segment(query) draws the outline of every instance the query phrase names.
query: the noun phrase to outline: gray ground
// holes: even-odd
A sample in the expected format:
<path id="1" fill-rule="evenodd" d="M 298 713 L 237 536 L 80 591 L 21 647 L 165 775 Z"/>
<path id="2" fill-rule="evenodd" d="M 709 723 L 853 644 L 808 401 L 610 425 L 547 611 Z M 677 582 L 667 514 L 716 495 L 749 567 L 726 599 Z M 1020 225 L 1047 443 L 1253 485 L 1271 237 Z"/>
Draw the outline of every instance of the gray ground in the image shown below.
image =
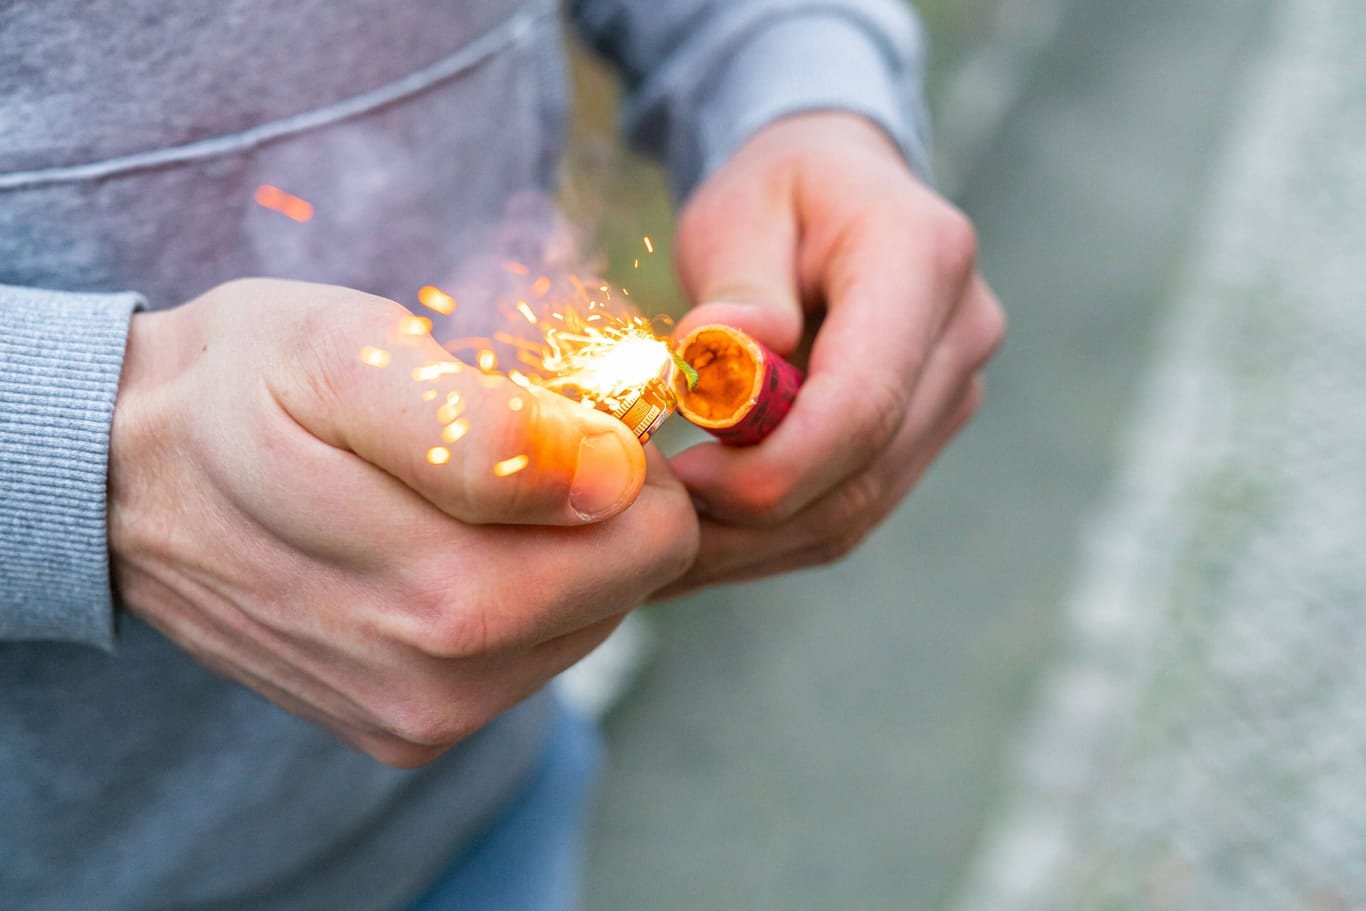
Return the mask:
<path id="1" fill-rule="evenodd" d="M 1215 168 L 1241 92 L 1268 40 L 1264 0 L 1089 0 L 1072 5 L 1053 47 L 980 166 L 964 185 L 962 203 L 981 229 L 985 269 L 1012 312 L 1011 341 L 991 373 L 989 403 L 977 422 L 907 505 L 853 558 L 835 568 L 685 599 L 655 611 L 660 650 L 640 686 L 609 724 L 613 758 L 598 826 L 587 905 L 592 911 L 739 908 L 942 908 L 951 899 L 1002 795 L 1001 773 L 1042 671 L 1057 651 L 1062 607 L 1077 572 L 1078 544 L 1123 455 L 1120 434 L 1134 408 L 1161 317 L 1181 280 L 1193 226 L 1219 175 Z"/>

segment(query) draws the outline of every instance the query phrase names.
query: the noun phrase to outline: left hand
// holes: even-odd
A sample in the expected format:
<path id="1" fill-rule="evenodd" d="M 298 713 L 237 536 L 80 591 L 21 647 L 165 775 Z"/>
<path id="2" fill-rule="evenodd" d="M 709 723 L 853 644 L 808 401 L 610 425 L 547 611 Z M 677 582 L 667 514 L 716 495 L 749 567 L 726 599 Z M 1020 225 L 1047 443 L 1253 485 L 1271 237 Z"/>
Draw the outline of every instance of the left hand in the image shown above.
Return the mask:
<path id="1" fill-rule="evenodd" d="M 914 176 L 889 138 L 868 120 L 839 112 L 790 116 L 758 132 L 692 194 L 679 217 L 676 263 L 684 289 L 697 306 L 677 327 L 679 337 L 697 325 L 719 322 L 741 328 L 781 355 L 791 356 L 814 331 L 806 381 L 791 411 L 772 436 L 753 448 L 732 448 L 707 442 L 673 458 L 673 469 L 693 495 L 702 519 L 700 555 L 690 572 L 662 593 L 673 594 L 706 584 L 751 579 L 843 557 L 894 508 L 979 405 L 983 390 L 980 372 L 1003 338 L 1005 316 L 975 267 L 976 239 L 969 220 Z"/>

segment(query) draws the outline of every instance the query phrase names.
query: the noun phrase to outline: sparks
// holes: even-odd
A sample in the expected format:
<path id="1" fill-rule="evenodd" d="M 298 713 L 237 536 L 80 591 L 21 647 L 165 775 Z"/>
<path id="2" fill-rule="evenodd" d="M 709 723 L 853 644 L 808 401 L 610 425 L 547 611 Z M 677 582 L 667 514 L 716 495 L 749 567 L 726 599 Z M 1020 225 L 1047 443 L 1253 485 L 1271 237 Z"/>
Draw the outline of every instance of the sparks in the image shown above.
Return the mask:
<path id="1" fill-rule="evenodd" d="M 468 419 L 462 417 L 451 422 L 442 430 L 442 439 L 449 443 L 454 443 L 460 440 L 468 433 L 470 426 Z"/>
<path id="2" fill-rule="evenodd" d="M 429 382 L 434 381 L 442 376 L 458 374 L 464 369 L 464 365 L 457 361 L 441 361 L 416 368 L 412 371 L 412 378 L 419 382 Z"/>
<path id="3" fill-rule="evenodd" d="M 410 316 L 401 320 L 399 326 L 399 332 L 404 335 L 413 336 L 421 336 L 430 334 L 432 327 L 432 321 L 426 318 L 414 316 Z"/>
<path id="4" fill-rule="evenodd" d="M 521 454 L 496 463 L 493 468 L 493 474 L 498 477 L 507 477 L 517 473 L 526 468 L 529 463 L 529 458 L 526 454 Z"/>
<path id="5" fill-rule="evenodd" d="M 360 352 L 360 360 L 369 366 L 379 368 L 386 368 L 391 362 L 391 354 L 386 350 L 370 346 L 364 346 Z"/>
<path id="6" fill-rule="evenodd" d="M 449 424 L 457 419 L 464 412 L 463 403 L 458 401 L 454 403 L 448 402 L 440 406 L 437 411 L 436 417 L 438 422 L 442 424 Z"/>
<path id="7" fill-rule="evenodd" d="M 522 398 L 517 396 L 514 396 L 509 399 L 507 404 L 510 411 L 516 412 L 521 411 L 524 406 L 524 402 Z"/>
<path id="8" fill-rule="evenodd" d="M 424 306 L 443 315 L 449 315 L 454 312 L 456 303 L 453 297 L 438 288 L 429 285 L 421 288 L 418 294 L 419 302 Z"/>
<path id="9" fill-rule="evenodd" d="M 495 353 L 489 349 L 481 349 L 477 355 L 477 363 L 480 370 L 486 373 L 491 372 L 496 368 L 497 361 Z"/>
<path id="10" fill-rule="evenodd" d="M 451 455 L 450 451 L 444 447 L 439 446 L 430 448 L 426 454 L 426 460 L 433 465 L 443 465 L 449 462 Z"/>
<path id="11" fill-rule="evenodd" d="M 264 184 L 255 189 L 254 200 L 258 205 L 276 212 L 298 222 L 308 222 L 313 218 L 314 210 L 312 204 L 301 198 L 288 193 L 273 185 Z"/>
<path id="12" fill-rule="evenodd" d="M 538 325 L 539 319 L 529 305 L 525 300 L 517 301 L 516 308 L 519 312 L 527 321 L 532 326 Z"/>
<path id="13" fill-rule="evenodd" d="M 643 243 L 648 253 L 652 254 L 655 252 L 652 240 L 649 236 L 643 236 Z"/>

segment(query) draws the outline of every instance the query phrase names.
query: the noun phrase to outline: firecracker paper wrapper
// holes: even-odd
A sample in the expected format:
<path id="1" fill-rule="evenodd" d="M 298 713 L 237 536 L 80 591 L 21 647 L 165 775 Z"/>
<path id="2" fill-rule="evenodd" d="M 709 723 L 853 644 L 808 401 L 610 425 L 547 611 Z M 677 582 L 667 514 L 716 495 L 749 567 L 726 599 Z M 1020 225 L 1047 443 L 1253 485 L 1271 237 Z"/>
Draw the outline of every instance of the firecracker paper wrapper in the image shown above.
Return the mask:
<path id="1" fill-rule="evenodd" d="M 790 409 L 803 380 L 801 371 L 741 330 L 722 325 L 706 325 L 693 330 L 676 344 L 675 349 L 680 358 L 697 372 L 697 382 L 689 388 L 679 388 L 678 411 L 690 422 L 702 428 L 727 445 L 740 446 L 758 444 L 775 429 Z"/>

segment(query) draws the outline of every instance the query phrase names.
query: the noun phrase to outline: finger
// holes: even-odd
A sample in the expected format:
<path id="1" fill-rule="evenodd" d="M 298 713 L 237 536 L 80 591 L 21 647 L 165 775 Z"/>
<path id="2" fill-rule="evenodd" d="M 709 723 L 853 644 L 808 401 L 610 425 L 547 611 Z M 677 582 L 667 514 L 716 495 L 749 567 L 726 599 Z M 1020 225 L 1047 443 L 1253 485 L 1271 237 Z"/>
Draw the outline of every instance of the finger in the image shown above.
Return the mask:
<path id="1" fill-rule="evenodd" d="M 687 485 L 714 513 L 735 521 L 773 524 L 795 514 L 874 461 L 899 429 L 930 351 L 961 301 L 970 275 L 971 241 L 967 234 L 952 242 L 936 239 L 936 231 L 965 232 L 966 220 L 945 220 L 954 228 L 941 228 L 930 215 L 917 219 L 867 218 L 833 249 L 823 280 L 830 309 L 813 348 L 807 380 L 786 419 L 765 443 L 746 451 L 704 446 L 677 459 L 674 466 Z M 940 251 L 946 243 L 962 246 L 950 258 Z M 927 205 L 905 205 L 895 211 L 923 211 Z"/>
<path id="2" fill-rule="evenodd" d="M 703 520 L 699 553 L 693 570 L 657 595 L 666 599 L 705 585 L 746 581 L 796 569 L 832 562 L 845 556 L 892 511 L 979 407 L 984 385 L 977 376 L 963 390 L 949 416 L 927 437 L 915 435 L 908 426 L 889 449 L 889 463 L 895 467 L 885 478 L 873 476 L 880 468 L 853 480 L 809 508 L 781 529 L 755 529 Z"/>
<path id="3" fill-rule="evenodd" d="M 669 472 L 667 461 L 650 446 L 650 469 L 645 486 L 631 508 L 608 521 L 579 528 L 528 527 L 510 528 L 492 526 L 482 529 L 477 553 L 455 536 L 446 544 L 433 534 L 411 560 L 409 574 L 422 581 L 409 586 L 421 592 L 409 608 L 379 618 L 383 633 L 427 654 L 453 659 L 514 652 L 578 631 L 637 606 L 650 594 L 690 569 L 698 549 L 697 520 L 686 491 Z M 469 573 L 468 561 L 478 558 L 481 572 Z M 507 579 L 516 579 L 515 598 L 510 600 Z"/>
<path id="4" fill-rule="evenodd" d="M 795 258 L 799 240 L 789 182 L 778 176 L 763 180 L 741 180 L 721 173 L 722 186 L 709 186 L 703 196 L 686 207 L 679 219 L 677 265 L 685 295 L 696 305 L 677 326 L 676 338 L 701 325 L 719 323 L 740 328 L 780 354 L 791 355 L 800 339 L 804 320 L 797 282 Z"/>
<path id="5" fill-rule="evenodd" d="M 871 467 L 850 479 L 769 534 L 746 534 L 742 526 L 706 525 L 697 564 L 727 575 L 746 566 L 764 567 L 761 574 L 771 572 L 777 558 L 788 551 L 806 552 L 808 562 L 827 562 L 814 557 L 822 547 L 832 556 L 846 552 L 894 508 L 928 464 L 922 453 L 927 450 L 931 460 L 976 409 L 981 397 L 980 371 L 1003 340 L 1005 315 L 984 281 L 978 278 L 970 286 L 968 300 L 958 311 L 930 359 L 909 412 L 894 441 Z"/>
<path id="6" fill-rule="evenodd" d="M 277 400 L 304 428 L 332 446 L 350 451 L 388 472 L 449 515 L 468 523 L 521 523 L 575 525 L 611 516 L 628 506 L 644 481 L 645 467 L 640 445 L 620 422 L 542 390 L 524 388 L 455 361 L 402 306 L 378 298 L 366 298 L 366 305 L 328 311 L 331 318 L 274 388 Z"/>

